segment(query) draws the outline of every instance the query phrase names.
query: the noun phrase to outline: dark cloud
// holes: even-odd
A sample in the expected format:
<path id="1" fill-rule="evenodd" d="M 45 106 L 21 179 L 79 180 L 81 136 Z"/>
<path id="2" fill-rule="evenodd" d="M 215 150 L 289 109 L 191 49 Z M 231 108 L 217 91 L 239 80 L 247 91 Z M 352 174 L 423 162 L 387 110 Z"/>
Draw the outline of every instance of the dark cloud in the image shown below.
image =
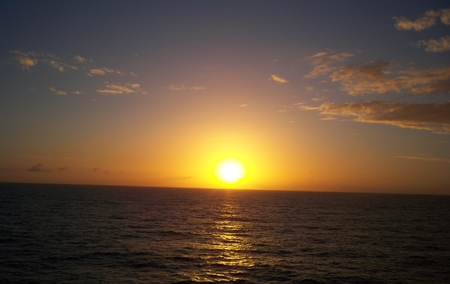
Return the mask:
<path id="1" fill-rule="evenodd" d="M 39 163 L 26 170 L 29 172 L 49 172 L 52 170 L 48 169 L 45 169 L 43 164 Z"/>
<path id="2" fill-rule="evenodd" d="M 450 66 L 436 66 L 429 68 L 419 70 L 415 69 L 411 69 L 399 71 L 391 71 L 386 69 L 392 66 L 392 62 L 380 61 L 372 61 L 363 63 L 345 65 L 331 75 L 332 81 L 341 83 L 341 89 L 349 94 L 354 96 L 372 93 L 385 94 L 383 93 L 394 92 L 407 91 L 415 95 L 431 95 L 442 92 L 450 95 Z"/>
<path id="3" fill-rule="evenodd" d="M 431 103 L 425 104 L 403 103 L 391 103 L 379 101 L 373 101 L 369 102 L 349 103 L 342 104 L 324 103 L 318 108 L 321 114 L 330 116 L 354 116 L 356 121 L 370 123 L 380 123 L 393 125 L 404 128 L 427 130 L 439 134 L 450 134 L 450 102 L 444 103 Z"/>

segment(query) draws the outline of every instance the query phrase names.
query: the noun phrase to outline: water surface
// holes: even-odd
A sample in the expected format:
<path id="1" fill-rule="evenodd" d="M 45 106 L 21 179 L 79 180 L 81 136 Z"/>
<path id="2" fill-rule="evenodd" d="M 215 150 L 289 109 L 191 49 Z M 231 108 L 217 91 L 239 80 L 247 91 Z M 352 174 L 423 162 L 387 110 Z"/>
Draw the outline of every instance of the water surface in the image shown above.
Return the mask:
<path id="1" fill-rule="evenodd" d="M 61 185 L 0 184 L 0 283 L 7 283 L 285 283 L 450 283 L 450 196 L 444 196 L 264 191 L 245 191 Z"/>

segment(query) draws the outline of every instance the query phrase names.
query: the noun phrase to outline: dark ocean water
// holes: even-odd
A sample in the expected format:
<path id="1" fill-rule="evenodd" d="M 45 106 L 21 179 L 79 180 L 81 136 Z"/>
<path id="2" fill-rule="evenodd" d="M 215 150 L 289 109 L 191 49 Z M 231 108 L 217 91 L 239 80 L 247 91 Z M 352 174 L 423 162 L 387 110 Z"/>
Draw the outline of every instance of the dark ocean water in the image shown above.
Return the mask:
<path id="1" fill-rule="evenodd" d="M 269 191 L 242 191 L 58 185 L 0 184 L 0 283 L 284 283 L 450 283 L 450 196 L 391 195 L 371 194 L 293 192 Z"/>

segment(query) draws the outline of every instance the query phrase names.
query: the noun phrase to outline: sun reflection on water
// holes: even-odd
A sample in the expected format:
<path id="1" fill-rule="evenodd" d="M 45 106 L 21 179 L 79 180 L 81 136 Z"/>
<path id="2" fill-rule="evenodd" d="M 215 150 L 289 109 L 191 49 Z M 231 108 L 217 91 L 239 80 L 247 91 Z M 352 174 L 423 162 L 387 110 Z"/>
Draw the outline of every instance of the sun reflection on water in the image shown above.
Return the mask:
<path id="1" fill-rule="evenodd" d="M 205 265 L 197 275 L 191 275 L 191 281 L 234 281 L 240 279 L 239 275 L 247 273 L 250 268 L 254 266 L 253 258 L 250 256 L 251 246 L 248 238 L 249 234 L 249 228 L 245 221 L 239 213 L 239 207 L 235 204 L 224 201 L 218 215 L 215 219 L 211 229 L 211 238 L 201 245 L 200 249 L 206 253 L 201 257 Z"/>

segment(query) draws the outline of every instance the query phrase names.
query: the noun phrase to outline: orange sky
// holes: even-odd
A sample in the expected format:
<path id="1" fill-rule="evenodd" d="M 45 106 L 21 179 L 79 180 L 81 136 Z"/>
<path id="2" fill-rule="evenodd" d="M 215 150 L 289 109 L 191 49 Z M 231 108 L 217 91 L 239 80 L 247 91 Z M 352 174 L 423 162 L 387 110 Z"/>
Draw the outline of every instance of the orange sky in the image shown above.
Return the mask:
<path id="1" fill-rule="evenodd" d="M 100 1 L 99 5 L 84 3 L 62 3 L 24 8 L 13 2 L 4 5 L 1 14 L 1 45 L 0 146 L 0 182 L 29 182 L 152 186 L 305 190 L 450 194 L 450 108 L 448 83 L 450 79 L 450 6 L 442 6 L 442 1 L 352 3 L 287 1 L 283 2 L 175 2 L 113 3 Z M 214 167 L 222 160 L 231 156 L 243 162 L 248 170 L 245 178 L 233 185 L 225 185 L 214 176 Z"/>

